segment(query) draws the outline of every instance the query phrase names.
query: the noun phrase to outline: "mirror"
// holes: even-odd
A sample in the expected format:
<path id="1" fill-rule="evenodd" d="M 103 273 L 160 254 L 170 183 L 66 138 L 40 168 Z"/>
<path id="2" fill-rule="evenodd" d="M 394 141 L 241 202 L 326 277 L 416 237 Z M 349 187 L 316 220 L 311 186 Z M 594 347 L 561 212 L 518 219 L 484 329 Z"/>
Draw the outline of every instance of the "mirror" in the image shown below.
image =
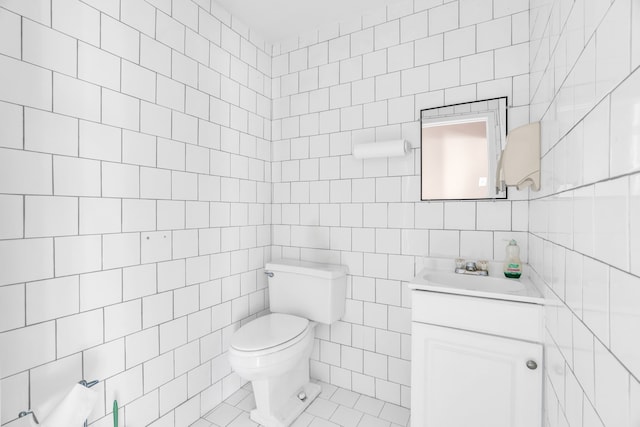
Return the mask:
<path id="1" fill-rule="evenodd" d="M 496 192 L 496 173 L 498 160 L 506 143 L 507 121 L 507 97 L 477 101 L 421 110 L 421 200 L 503 199 L 507 197 L 507 191 Z"/>

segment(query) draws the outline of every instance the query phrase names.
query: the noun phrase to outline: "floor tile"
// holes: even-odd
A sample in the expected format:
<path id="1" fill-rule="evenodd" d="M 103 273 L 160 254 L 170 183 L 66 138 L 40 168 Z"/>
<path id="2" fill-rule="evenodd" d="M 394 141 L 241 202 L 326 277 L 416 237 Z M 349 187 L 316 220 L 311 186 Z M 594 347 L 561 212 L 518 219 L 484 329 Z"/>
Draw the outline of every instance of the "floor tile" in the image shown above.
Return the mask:
<path id="1" fill-rule="evenodd" d="M 246 412 L 250 412 L 252 410 L 256 408 L 255 398 L 253 393 L 249 393 L 245 398 L 236 405 L 236 407 Z"/>
<path id="2" fill-rule="evenodd" d="M 390 427 L 391 423 L 388 421 L 383 420 L 372 416 L 368 414 L 364 414 L 364 415 L 359 424 L 358 423 L 358 427 Z"/>
<path id="3" fill-rule="evenodd" d="M 330 400 L 341 405 L 353 408 L 360 396 L 359 394 L 345 389 L 339 388 L 334 393 L 331 397 Z"/>
<path id="4" fill-rule="evenodd" d="M 362 412 L 349 408 L 345 406 L 339 406 L 338 408 L 331 417 L 329 420 L 340 425 L 344 427 L 357 427 L 357 426 L 364 414 Z"/>
<path id="5" fill-rule="evenodd" d="M 243 388 L 241 388 L 238 390 L 226 399 L 225 402 L 226 403 L 233 406 L 237 406 L 239 402 L 241 402 L 247 395 L 251 394 L 251 392 Z"/>
<path id="6" fill-rule="evenodd" d="M 219 405 L 204 418 L 220 427 L 225 427 L 239 415 L 244 411 L 227 404 L 227 403 L 223 403 Z"/>
<path id="7" fill-rule="evenodd" d="M 335 392 L 338 388 L 338 387 L 332 385 L 327 383 L 321 382 L 317 383 L 321 385 L 322 389 L 320 395 L 318 396 L 325 399 L 329 399 Z"/>
<path id="8" fill-rule="evenodd" d="M 404 426 L 406 426 L 409 420 L 410 413 L 409 409 L 405 408 L 389 403 L 385 403 L 383 408 L 379 416 L 382 419 Z"/>
<path id="9" fill-rule="evenodd" d="M 228 423 L 228 427 L 258 427 L 258 424 L 250 419 L 250 417 L 248 413 L 244 412 L 233 420 L 229 425 Z"/>
<path id="10" fill-rule="evenodd" d="M 314 419 L 309 426 L 310 427 L 340 427 L 340 426 L 334 423 L 324 419 L 320 418 L 314 418 Z"/>
<path id="11" fill-rule="evenodd" d="M 376 417 L 380 414 L 384 405 L 384 402 L 368 396 L 361 395 L 359 399 L 355 404 L 354 409 L 361 411 Z"/>
<path id="12" fill-rule="evenodd" d="M 294 422 L 291 426 L 292 427 L 308 427 L 315 417 L 305 412 L 300 415 Z"/>
<path id="13" fill-rule="evenodd" d="M 309 414 L 328 420 L 331 416 L 337 409 L 338 405 L 334 403 L 324 399 L 317 397 L 306 410 Z"/>

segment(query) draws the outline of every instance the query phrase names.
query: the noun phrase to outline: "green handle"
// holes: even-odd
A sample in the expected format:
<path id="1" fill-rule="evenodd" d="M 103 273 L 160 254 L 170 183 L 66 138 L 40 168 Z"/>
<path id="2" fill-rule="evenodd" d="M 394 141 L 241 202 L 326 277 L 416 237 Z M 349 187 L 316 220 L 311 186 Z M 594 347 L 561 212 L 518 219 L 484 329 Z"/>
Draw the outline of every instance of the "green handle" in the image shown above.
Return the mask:
<path id="1" fill-rule="evenodd" d="M 118 405 L 117 400 L 114 400 L 113 405 L 113 415 L 114 427 L 118 427 L 119 423 L 118 422 Z"/>

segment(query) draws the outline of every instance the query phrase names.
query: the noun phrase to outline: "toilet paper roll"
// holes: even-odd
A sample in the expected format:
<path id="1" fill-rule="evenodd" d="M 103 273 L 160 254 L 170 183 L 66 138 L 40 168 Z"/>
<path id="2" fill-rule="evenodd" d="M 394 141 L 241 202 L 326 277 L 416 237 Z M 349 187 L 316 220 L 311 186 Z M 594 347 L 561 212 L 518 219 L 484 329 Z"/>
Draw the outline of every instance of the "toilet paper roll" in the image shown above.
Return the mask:
<path id="1" fill-rule="evenodd" d="M 54 408 L 51 412 L 40 424 L 40 426 L 47 427 L 80 427 L 91 413 L 98 399 L 98 393 L 80 384 L 76 384 L 58 404 Z"/>
<path id="2" fill-rule="evenodd" d="M 388 141 L 384 141 L 367 143 L 362 143 L 354 146 L 353 151 L 353 156 L 359 159 L 389 157 L 404 156 L 409 152 L 411 148 L 409 143 L 405 140 L 392 140 Z"/>

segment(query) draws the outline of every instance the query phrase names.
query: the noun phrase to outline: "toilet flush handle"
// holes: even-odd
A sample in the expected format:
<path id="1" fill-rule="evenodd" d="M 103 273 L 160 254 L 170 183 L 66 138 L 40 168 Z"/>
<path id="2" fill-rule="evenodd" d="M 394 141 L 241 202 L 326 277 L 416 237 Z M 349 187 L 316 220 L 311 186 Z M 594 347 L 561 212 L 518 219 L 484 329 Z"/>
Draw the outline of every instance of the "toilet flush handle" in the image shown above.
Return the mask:
<path id="1" fill-rule="evenodd" d="M 264 271 L 264 274 L 268 276 L 270 278 L 274 277 L 274 273 L 269 271 Z"/>

